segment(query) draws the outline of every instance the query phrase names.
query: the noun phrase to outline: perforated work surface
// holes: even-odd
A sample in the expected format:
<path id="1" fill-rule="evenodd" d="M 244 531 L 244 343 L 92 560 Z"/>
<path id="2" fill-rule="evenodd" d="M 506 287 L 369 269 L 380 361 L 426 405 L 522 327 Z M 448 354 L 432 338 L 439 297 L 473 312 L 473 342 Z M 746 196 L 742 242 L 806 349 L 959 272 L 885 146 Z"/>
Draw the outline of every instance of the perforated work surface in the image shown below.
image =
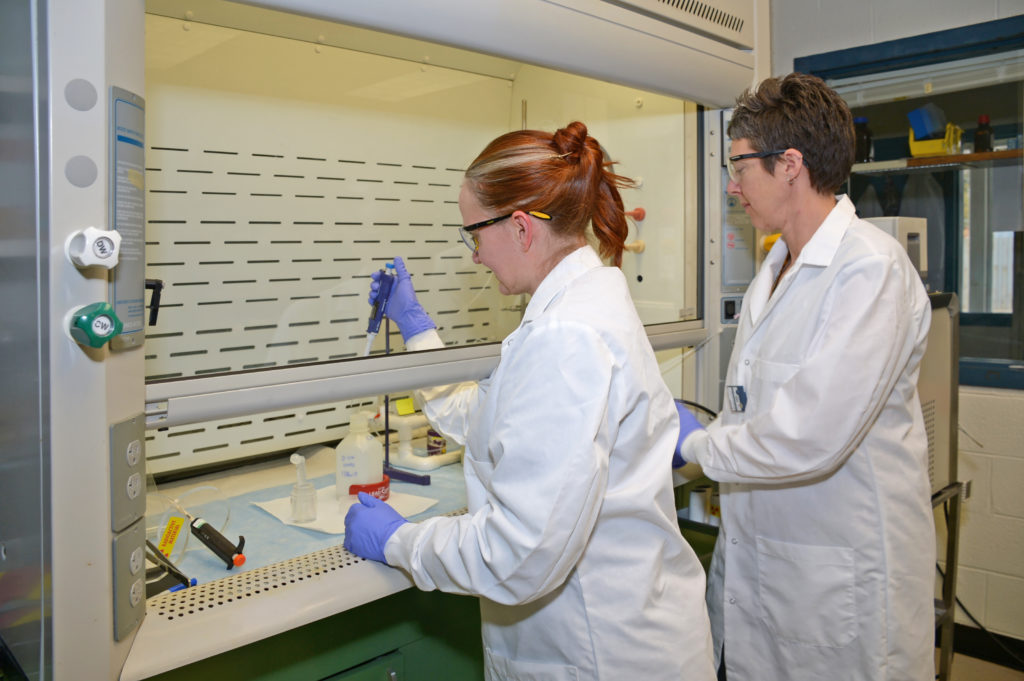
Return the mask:
<path id="1" fill-rule="evenodd" d="M 266 567 L 241 573 L 212 582 L 171 593 L 155 596 L 147 601 L 147 611 L 149 615 L 173 621 L 202 613 L 211 609 L 235 606 L 251 598 L 334 571 L 342 569 L 365 560 L 350 553 L 339 545 Z"/>
<path id="2" fill-rule="evenodd" d="M 349 567 L 365 560 L 338 545 L 251 571 L 242 572 L 209 583 L 155 596 L 147 600 L 147 614 L 171 621 L 181 620 L 216 608 L 231 607 L 252 598 L 335 571 Z M 444 514 L 447 518 L 466 514 L 468 510 L 464 507 Z"/>

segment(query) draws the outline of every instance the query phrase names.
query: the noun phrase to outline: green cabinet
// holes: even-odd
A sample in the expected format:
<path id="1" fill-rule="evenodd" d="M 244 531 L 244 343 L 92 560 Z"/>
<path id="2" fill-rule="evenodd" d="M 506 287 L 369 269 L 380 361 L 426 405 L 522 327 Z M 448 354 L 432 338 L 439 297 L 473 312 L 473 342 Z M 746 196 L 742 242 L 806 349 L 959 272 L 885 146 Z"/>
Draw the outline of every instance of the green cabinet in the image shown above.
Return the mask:
<path id="1" fill-rule="evenodd" d="M 227 652 L 151 677 L 151 681 L 223 681 L 227 679 L 245 679 L 249 681 L 436 681 L 480 681 L 483 677 L 483 659 L 480 632 L 479 604 L 477 598 L 408 589 L 374 602 Z"/>
<path id="2" fill-rule="evenodd" d="M 327 677 L 324 681 L 401 681 L 406 678 L 404 671 L 404 658 L 401 652 L 396 652 L 368 662 L 356 668 Z"/>

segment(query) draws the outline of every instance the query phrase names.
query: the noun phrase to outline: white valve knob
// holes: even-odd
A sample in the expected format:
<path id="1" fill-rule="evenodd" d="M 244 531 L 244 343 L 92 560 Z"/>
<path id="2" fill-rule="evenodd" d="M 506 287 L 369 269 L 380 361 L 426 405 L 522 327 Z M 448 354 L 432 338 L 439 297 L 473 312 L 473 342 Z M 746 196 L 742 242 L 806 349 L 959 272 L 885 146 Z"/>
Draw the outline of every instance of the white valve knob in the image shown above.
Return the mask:
<path id="1" fill-rule="evenodd" d="M 112 269 L 118 262 L 119 251 L 122 237 L 117 230 L 102 230 L 91 226 L 73 233 L 65 241 L 65 253 L 72 263 L 81 268 L 96 266 Z"/>

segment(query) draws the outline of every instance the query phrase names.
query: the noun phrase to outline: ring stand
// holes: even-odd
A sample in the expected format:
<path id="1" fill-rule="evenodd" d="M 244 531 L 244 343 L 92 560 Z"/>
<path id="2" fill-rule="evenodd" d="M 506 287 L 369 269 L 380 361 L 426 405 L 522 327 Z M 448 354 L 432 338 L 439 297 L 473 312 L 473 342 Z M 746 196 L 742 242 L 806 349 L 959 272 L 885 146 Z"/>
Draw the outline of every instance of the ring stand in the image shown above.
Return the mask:
<path id="1" fill-rule="evenodd" d="M 390 465 L 390 455 L 389 400 L 389 394 L 384 394 L 384 473 L 389 476 L 392 481 L 397 480 L 425 486 L 431 484 L 430 475 L 418 474 L 396 468 Z M 390 319 L 385 315 L 385 355 L 390 355 Z"/>

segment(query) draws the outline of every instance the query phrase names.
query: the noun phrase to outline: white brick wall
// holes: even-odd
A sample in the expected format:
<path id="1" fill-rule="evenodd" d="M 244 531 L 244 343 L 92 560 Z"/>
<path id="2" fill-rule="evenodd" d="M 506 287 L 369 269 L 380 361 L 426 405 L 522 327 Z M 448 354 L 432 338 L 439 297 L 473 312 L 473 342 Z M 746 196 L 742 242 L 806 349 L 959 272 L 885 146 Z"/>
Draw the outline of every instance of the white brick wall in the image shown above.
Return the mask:
<path id="1" fill-rule="evenodd" d="M 964 386 L 960 391 L 959 480 L 972 482 L 971 496 L 963 507 L 959 561 L 958 595 L 963 603 L 979 621 L 992 631 L 1024 640 L 1024 392 Z M 936 515 L 939 528 L 939 556 L 944 555 L 945 535 L 940 513 Z M 959 611 L 956 621 L 970 625 L 969 620 Z"/>

